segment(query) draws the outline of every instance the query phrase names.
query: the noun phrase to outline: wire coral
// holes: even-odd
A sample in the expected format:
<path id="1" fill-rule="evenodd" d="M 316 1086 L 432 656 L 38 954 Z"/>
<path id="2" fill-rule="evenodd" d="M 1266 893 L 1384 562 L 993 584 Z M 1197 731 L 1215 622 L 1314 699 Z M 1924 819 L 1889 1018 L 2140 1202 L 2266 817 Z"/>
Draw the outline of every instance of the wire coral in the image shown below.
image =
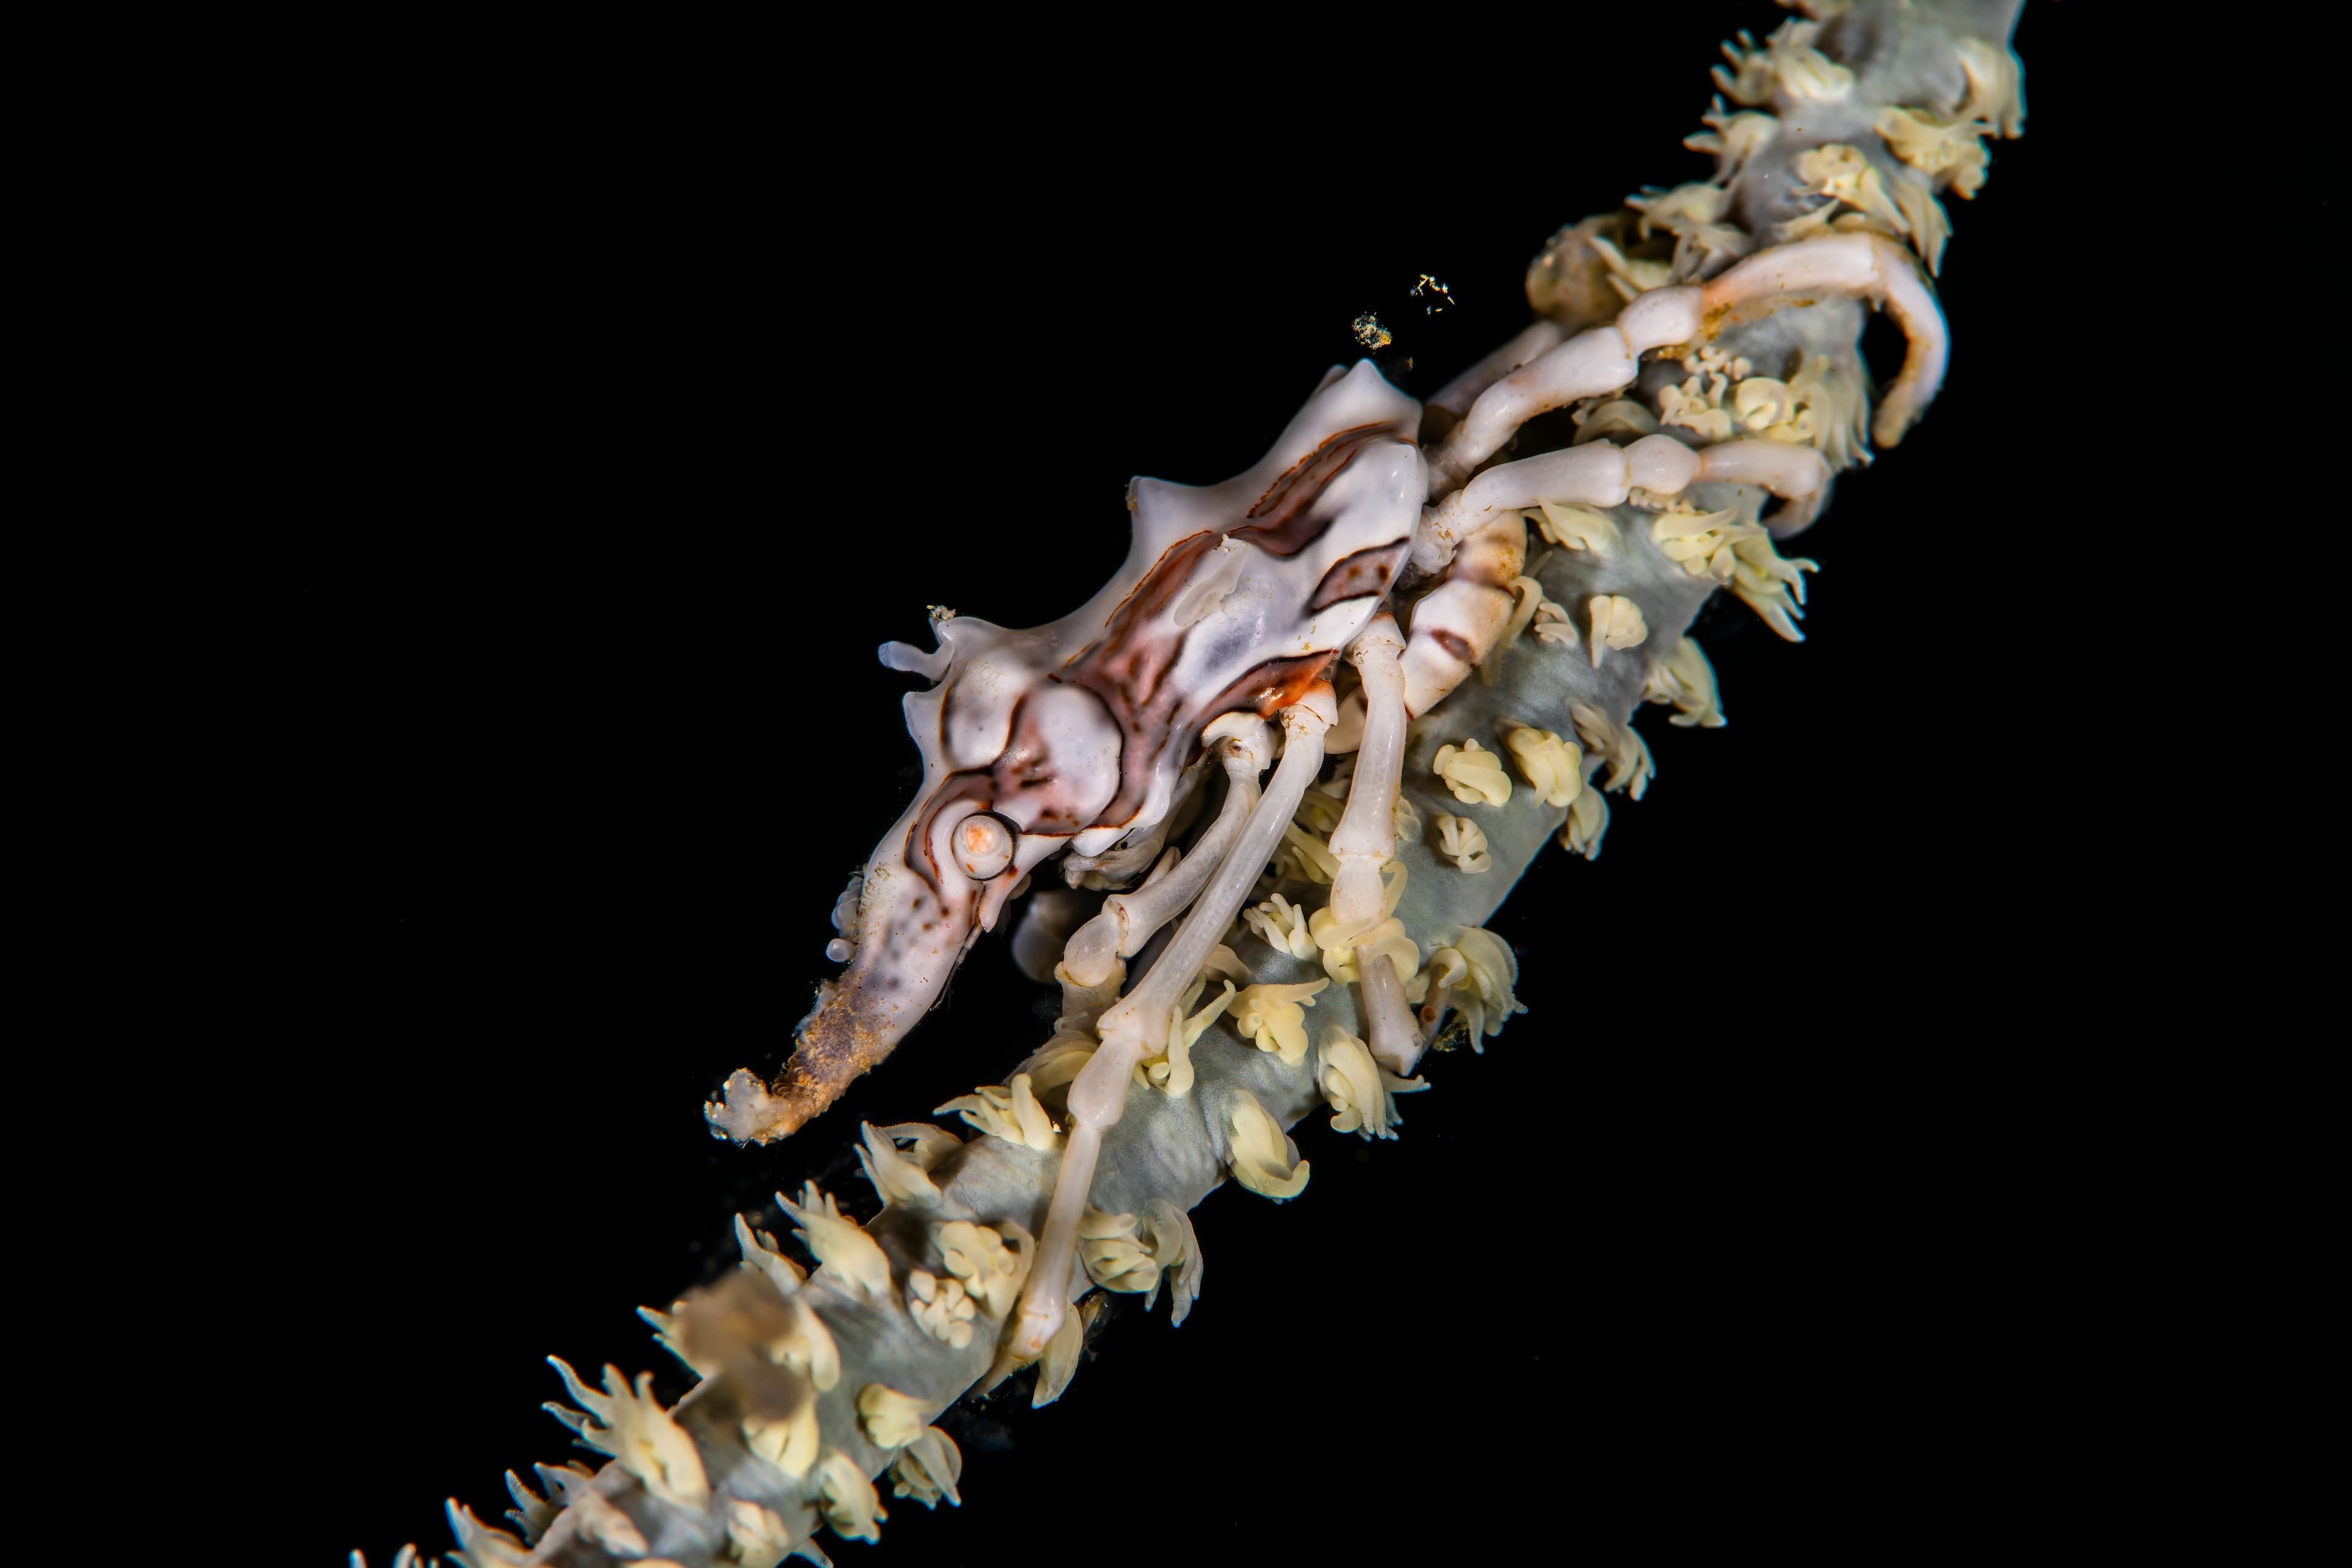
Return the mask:
<path id="1" fill-rule="evenodd" d="M 542 1471 L 556 1497 L 519 1496 L 513 1533 L 452 1509 L 467 1563 L 772 1563 L 820 1535 L 876 1541 L 890 1520 L 877 1483 L 926 1506 L 960 1500 L 964 1461 L 938 1420 L 966 1394 L 1034 1364 L 1038 1404 L 1069 1388 L 1104 1291 L 1153 1299 L 1171 1279 L 1178 1319 L 1199 1300 L 1202 1250 L 1190 1211 L 1225 1180 L 1283 1203 L 1309 1191 L 1312 1163 L 1290 1134 L 1317 1111 L 1339 1132 L 1391 1141 L 1421 1054 L 1457 1037 L 1479 1050 L 1526 1013 L 1517 957 L 1484 924 L 1548 842 L 1595 855 L 1608 822 L 1605 791 L 1641 796 L 1655 769 L 1633 722 L 1644 701 L 1698 729 L 1722 722 L 1713 672 L 1687 629 L 1719 586 L 1790 637 L 1804 568 L 1773 545 L 1818 516 L 1869 396 L 1855 346 L 1869 307 L 1900 319 L 1908 354 L 1868 427 L 1881 447 L 1897 443 L 1941 380 L 1944 329 L 1921 278 L 1944 246 L 1933 195 L 1981 182 L 1981 168 L 1949 141 L 1958 116 L 2014 134 L 2018 81 L 2003 11 L 1833 6 L 1734 53 L 1721 85 L 1743 112 L 1709 117 L 1717 178 L 1560 231 L 1529 272 L 1540 346 L 1476 384 L 1412 405 L 1360 364 L 1318 387 L 1276 477 L 1364 462 L 1360 513 L 1385 560 L 1363 584 L 1364 617 L 1301 634 L 1330 642 L 1252 700 L 1282 728 L 1262 797 L 1240 771 L 1198 837 L 1165 826 L 1204 731 L 1169 727 L 1171 755 L 1086 776 L 1024 819 L 1010 773 L 957 724 L 1002 725 L 989 743 L 1018 746 L 1025 710 L 930 721 L 965 774 L 998 768 L 998 794 L 946 801 L 942 768 L 860 879 L 855 913 L 835 919 L 851 978 L 824 994 L 796 1067 L 773 1087 L 746 1074 L 710 1106 L 713 1128 L 741 1142 L 781 1136 L 885 1050 L 850 990 L 897 960 L 914 909 L 950 923 L 955 949 L 1032 889 L 1045 836 L 1096 862 L 1148 844 L 1155 870 L 1130 902 L 1158 922 L 1118 942 L 1108 982 L 1063 973 L 1065 1018 L 1044 1053 L 939 1109 L 963 1127 L 866 1127 L 858 1157 L 882 1211 L 860 1225 L 814 1184 L 781 1205 L 814 1266 L 804 1271 L 748 1222 L 738 1226 L 742 1265 L 654 1316 L 694 1384 L 669 1405 L 613 1367 L 593 1389 L 562 1368 L 580 1438 L 613 1461 L 591 1475 Z M 1232 598 L 1267 585 L 1236 525 L 1159 584 L 1171 626 L 1217 628 Z M 1325 761 L 1340 708 L 1327 672 L 1390 595 L 1410 602 L 1391 692 L 1368 666 L 1359 748 Z M 940 622 L 940 649 L 889 657 L 947 685 L 993 629 L 961 616 Z M 912 894 L 890 856 L 933 840 L 971 886 Z M 1385 788 L 1373 840 L 1349 840 L 1336 802 Z M 1591 437 L 1547 452 L 1517 433 L 1559 410 Z M 1848 104 L 1835 143 L 1794 124 L 1792 105 Z M 1138 484 L 1140 539 L 1154 506 L 1195 508 Z M 1157 581 L 1149 571 L 1122 578 L 1109 615 Z M 1092 720 L 1065 715 L 1051 734 L 1093 742 Z M 1302 604 L 1361 550 L 1317 565 Z M 1182 899 L 1140 896 L 1195 865 Z M 1193 538 L 1161 527 L 1146 566 Z M 1344 463 L 1331 443 L 1369 427 Z M 1224 668 L 1192 678 L 1225 694 Z"/>

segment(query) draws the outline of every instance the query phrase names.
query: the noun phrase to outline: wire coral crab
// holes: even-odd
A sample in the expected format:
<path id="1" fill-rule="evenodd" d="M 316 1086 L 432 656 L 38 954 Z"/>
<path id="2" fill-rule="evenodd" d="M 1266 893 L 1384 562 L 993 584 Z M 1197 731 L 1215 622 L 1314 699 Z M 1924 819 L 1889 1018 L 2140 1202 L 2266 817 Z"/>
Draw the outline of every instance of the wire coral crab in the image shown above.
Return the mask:
<path id="1" fill-rule="evenodd" d="M 1060 991 L 1048 1037 L 992 1081 L 918 1107 L 936 1119 L 859 1125 L 856 1157 L 879 1213 L 810 1184 L 779 1199 L 782 1225 L 737 1224 L 740 1267 L 648 1316 L 694 1384 L 667 1402 L 640 1375 L 564 1368 L 563 1421 L 604 1461 L 518 1479 L 514 1531 L 454 1513 L 467 1562 L 769 1563 L 819 1552 L 819 1534 L 873 1541 L 906 1509 L 961 1501 L 964 1458 L 944 1413 L 1031 1366 L 1036 1404 L 1059 1397 L 1084 1362 L 1087 1326 L 1117 1296 L 1196 1311 L 1206 1263 L 1194 1206 L 1224 1182 L 1280 1203 L 1309 1192 L 1318 1155 L 1299 1123 L 1375 1144 L 1396 1139 L 1433 1047 L 1484 1047 L 1528 1028 L 1521 960 L 1487 921 L 1545 846 L 1599 855 L 1612 805 L 1643 796 L 1657 766 L 1636 717 L 1703 731 L 1725 717 L 1713 668 L 1688 628 L 1719 588 L 1778 636 L 1797 637 L 1811 564 L 1783 548 L 1819 517 L 1838 476 L 1899 444 L 1938 391 L 1948 349 L 1932 273 L 1950 240 L 1941 201 L 1982 183 L 1982 142 L 2021 129 L 2021 91 L 2004 7 L 1821 6 L 1731 53 L 1698 147 L 1716 172 L 1557 233 L 1528 271 L 1534 321 L 1426 398 L 1411 397 L 1370 359 L 1331 367 L 1261 458 L 1222 484 L 1134 483 L 1127 560 L 1080 609 L 1025 631 L 936 613 L 934 647 L 887 644 L 884 661 L 929 682 L 904 703 L 923 778 L 835 907 L 829 980 L 780 1074 L 734 1073 L 706 1113 L 720 1140 L 757 1143 L 825 1134 L 824 1110 L 914 1030 L 984 932 L 999 929 Z M 1857 348 L 1873 311 L 1901 330 L 1900 368 L 1875 384 Z"/>

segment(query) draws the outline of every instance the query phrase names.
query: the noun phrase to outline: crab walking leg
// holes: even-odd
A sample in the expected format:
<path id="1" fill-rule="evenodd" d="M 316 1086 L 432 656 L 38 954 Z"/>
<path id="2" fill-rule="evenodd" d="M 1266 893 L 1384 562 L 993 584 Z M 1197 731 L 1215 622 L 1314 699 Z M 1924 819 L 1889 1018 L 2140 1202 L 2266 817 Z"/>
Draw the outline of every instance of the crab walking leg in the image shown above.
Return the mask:
<path id="1" fill-rule="evenodd" d="M 1286 743 L 1279 763 L 1235 844 L 1156 963 L 1126 998 L 1104 1014 L 1097 1027 L 1102 1043 L 1070 1086 L 1066 1104 L 1071 1120 L 1045 1226 L 1019 1307 L 1009 1352 L 1024 1363 L 1040 1355 L 1064 1321 L 1079 1221 L 1088 1197 L 1104 1132 L 1120 1119 L 1135 1067 L 1159 1047 L 1182 992 L 1231 926 L 1245 895 L 1263 871 L 1306 790 L 1322 767 L 1324 734 L 1337 715 L 1335 694 L 1328 682 L 1317 681 L 1297 704 L 1281 711 Z"/>
<path id="2" fill-rule="evenodd" d="M 1940 310 L 1908 251 L 1875 234 L 1856 233 L 1817 237 L 1771 248 L 1740 262 L 1704 286 L 1704 304 L 1710 338 L 1762 312 L 1748 309 L 1761 304 L 1768 310 L 1792 295 L 1829 292 L 1863 296 L 1892 315 L 1905 332 L 1907 349 L 1903 367 L 1885 392 L 1873 423 L 1873 437 L 1882 447 L 1894 447 L 1938 390 L 1948 364 L 1949 339 Z"/>
<path id="3" fill-rule="evenodd" d="M 1696 463 L 1688 483 L 1726 482 L 1754 484 L 1798 506 L 1807 505 L 1821 497 L 1832 477 L 1827 460 L 1815 448 L 1763 439 L 1744 439 L 1715 445 L 1692 454 Z M 1660 494 L 1675 494 L 1681 487 L 1664 488 L 1649 485 Z M 1653 437 L 1634 444 L 1638 447 L 1669 437 Z"/>
<path id="4" fill-rule="evenodd" d="M 1882 446 L 1894 447 L 1940 387 L 1948 358 L 1948 334 L 1939 309 L 1908 251 L 1880 235 L 1859 233 L 1822 237 L 1776 247 L 1744 260 L 1705 285 L 1655 289 L 1633 300 L 1612 322 L 1569 339 L 1486 387 L 1427 459 L 1432 499 L 1455 491 L 1531 417 L 1629 385 L 1647 351 L 1706 339 L 1807 294 L 1828 293 L 1864 297 L 1893 316 L 1906 336 L 1906 357 L 1874 417 L 1873 436 Z M 1417 542 L 1414 561 L 1427 570 L 1444 561 L 1425 559 Z M 1516 340 L 1490 358 L 1501 358 L 1523 341 Z"/>
<path id="5" fill-rule="evenodd" d="M 1372 617 L 1349 645 L 1349 656 L 1362 678 L 1367 710 L 1345 811 L 1328 843 L 1339 864 L 1329 906 L 1338 921 L 1371 922 L 1383 917 L 1380 871 L 1393 858 L 1395 844 L 1395 805 L 1400 793 L 1407 719 L 1401 655 L 1404 643 L 1392 616 L 1385 611 Z"/>
<path id="6" fill-rule="evenodd" d="M 1496 514 L 1465 543 L 1443 583 L 1422 598 L 1412 611 L 1412 634 L 1400 664 L 1404 679 L 1403 700 L 1410 716 L 1423 715 L 1451 692 L 1493 648 L 1514 606 L 1513 586 L 1521 573 L 1526 554 L 1526 528 L 1517 510 Z"/>
<path id="7" fill-rule="evenodd" d="M 1621 448 L 1604 440 L 1494 468 L 1425 511 L 1413 546 L 1414 557 L 1453 558 L 1444 581 L 1414 608 L 1412 637 L 1402 658 L 1405 706 L 1412 716 L 1425 713 L 1446 697 L 1486 658 L 1514 606 L 1513 588 L 1527 549 L 1522 510 L 1546 501 L 1612 507 L 1623 504 L 1633 488 L 1671 497 L 1699 482 L 1752 483 L 1790 504 L 1764 522 L 1785 532 L 1811 520 L 1832 478 L 1827 461 L 1816 449 L 1759 438 L 1728 441 L 1695 451 L 1672 437 L 1653 434 Z"/>
<path id="8" fill-rule="evenodd" d="M 1631 301 L 1612 322 L 1578 334 L 1494 384 L 1477 397 L 1462 421 L 1429 458 L 1430 494 L 1434 498 L 1460 486 L 1531 417 L 1628 384 L 1636 374 L 1640 354 L 1651 349 L 1689 342 L 1700 335 L 1704 323 L 1703 290 L 1696 286 L 1655 289 Z"/>
<path id="9" fill-rule="evenodd" d="M 1819 497 L 1832 477 L 1826 461 L 1816 449 L 1759 438 L 1724 442 L 1696 451 L 1664 434 L 1645 437 L 1622 448 L 1602 440 L 1489 468 L 1424 512 L 1412 549 L 1416 564 L 1447 559 L 1461 543 L 1496 522 L 1545 501 L 1607 508 L 1622 505 L 1634 487 L 1662 495 L 1675 495 L 1693 483 L 1715 481 L 1752 483 L 1801 506 Z"/>
<path id="10" fill-rule="evenodd" d="M 1328 844 L 1339 864 L 1328 907 L 1337 928 L 1370 929 L 1387 916 L 1380 872 L 1394 856 L 1396 805 L 1400 792 L 1407 718 L 1401 638 L 1392 616 L 1385 613 L 1374 617 L 1351 643 L 1348 653 L 1361 675 L 1366 704 L 1364 729 L 1345 812 Z M 1372 1055 L 1406 1077 L 1418 1055 L 1419 1039 L 1391 960 L 1382 952 L 1359 964 Z"/>
<path id="11" fill-rule="evenodd" d="M 1245 711 L 1220 716 L 1203 731 L 1203 741 L 1221 753 L 1229 788 L 1218 817 L 1189 855 L 1132 892 L 1111 895 L 1097 914 L 1070 937 L 1061 963 L 1071 979 L 1085 988 L 1100 985 L 1110 977 L 1117 959 L 1137 955 L 1160 928 L 1189 906 L 1209 881 L 1244 827 L 1259 797 L 1258 777 L 1271 759 L 1271 727 L 1254 713 Z"/>
<path id="12" fill-rule="evenodd" d="M 1439 437 L 1459 423 L 1477 398 L 1498 381 L 1557 346 L 1565 335 L 1561 328 L 1548 319 L 1540 319 L 1510 340 L 1491 352 L 1453 379 L 1424 405 L 1424 421 L 1433 415 L 1439 416 L 1435 426 L 1424 425 Z"/>
<path id="13" fill-rule="evenodd" d="M 1631 479 L 1625 451 L 1606 441 L 1597 440 L 1581 446 L 1495 467 L 1423 511 L 1412 548 L 1412 564 L 1432 571 L 1450 561 L 1463 542 L 1491 524 L 1545 500 L 1607 508 L 1623 504 Z M 1413 623 L 1419 630 L 1419 610 Z"/>
<path id="14" fill-rule="evenodd" d="M 1720 482 L 1753 484 L 1785 500 L 1801 505 L 1819 496 L 1832 478 L 1828 462 L 1816 448 L 1759 438 L 1734 439 L 1695 450 L 1668 435 L 1654 435 L 1638 439 L 1624 449 L 1628 484 L 1658 495 L 1672 496 L 1696 483 Z"/>

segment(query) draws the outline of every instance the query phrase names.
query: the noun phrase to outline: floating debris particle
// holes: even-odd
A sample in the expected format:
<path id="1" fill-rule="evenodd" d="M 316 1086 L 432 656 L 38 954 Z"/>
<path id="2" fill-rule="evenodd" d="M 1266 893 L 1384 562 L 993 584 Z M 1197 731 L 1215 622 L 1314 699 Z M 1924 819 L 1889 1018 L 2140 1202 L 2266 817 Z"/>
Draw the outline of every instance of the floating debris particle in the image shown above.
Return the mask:
<path id="1" fill-rule="evenodd" d="M 1428 274 L 1420 274 L 1418 282 L 1410 292 L 1412 296 L 1424 298 L 1424 314 L 1441 313 L 1444 310 L 1455 302 L 1448 286 Z"/>
<path id="2" fill-rule="evenodd" d="M 1393 340 L 1391 334 L 1379 321 L 1376 314 L 1368 311 L 1357 318 L 1350 326 L 1357 342 L 1368 349 L 1378 350 L 1389 346 Z"/>

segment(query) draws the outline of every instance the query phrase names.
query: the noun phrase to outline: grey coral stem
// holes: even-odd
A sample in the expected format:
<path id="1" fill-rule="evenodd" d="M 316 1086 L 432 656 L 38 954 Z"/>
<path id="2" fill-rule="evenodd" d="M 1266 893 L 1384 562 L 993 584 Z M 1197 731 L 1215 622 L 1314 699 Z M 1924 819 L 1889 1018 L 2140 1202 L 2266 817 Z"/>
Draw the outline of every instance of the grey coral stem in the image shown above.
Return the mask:
<path id="1" fill-rule="evenodd" d="M 1408 730 L 1402 791 L 1424 821 L 1464 814 L 1483 831 L 1493 870 L 1467 875 L 1436 852 L 1434 834 L 1412 835 L 1396 852 L 1408 880 L 1396 916 L 1426 954 L 1488 920 L 1570 816 L 1521 781 L 1503 805 L 1465 805 L 1433 770 L 1439 748 L 1475 741 L 1489 750 L 1516 724 L 1573 740 L 1592 731 L 1595 712 L 1622 731 L 1675 659 L 1693 619 L 1719 582 L 1669 555 L 1652 527 L 1655 514 L 1631 504 L 1608 512 L 1615 538 L 1536 551 L 1543 595 L 1568 610 L 1578 641 L 1524 636 L 1498 653 L 1499 679 L 1468 680 Z M 1056 1152 L 982 1134 L 945 1152 L 927 1173 L 939 1195 L 893 1201 L 866 1228 L 889 1262 L 890 1290 L 871 1299 L 824 1269 L 800 1288 L 838 1345 L 841 1375 L 815 1402 L 822 1443 L 866 1477 L 879 1476 L 903 1451 L 876 1445 L 860 1417 L 859 1394 L 876 1383 L 910 1397 L 931 1420 L 991 1371 L 1005 1317 L 984 1317 L 961 1348 L 940 1342 L 908 1315 L 903 1293 L 915 1272 L 945 1273 L 937 1226 L 953 1220 L 1040 1234 L 1060 1163 Z M 1290 1062 L 1244 1039 L 1222 1018 L 1192 1047 L 1190 1092 L 1131 1087 L 1121 1120 L 1107 1131 L 1090 1194 L 1093 1207 L 1114 1215 L 1192 1210 L 1232 1173 L 1234 1110 L 1248 1097 L 1286 1130 L 1327 1106 L 1317 1048 Z M 1952 34 L 2004 41 L 2016 6 L 2000 4 L 1854 7 L 1824 28 L 1823 44 L 1856 66 L 1856 100 L 1804 134 L 1761 146 L 1732 184 L 1730 216 L 1759 230 L 1792 216 L 1779 173 L 1795 153 L 1839 133 L 1867 140 L 1868 103 L 1953 103 L 1966 89 L 1952 58 Z M 750 1562 L 729 1534 L 730 1507 L 740 1500 L 778 1515 L 801 1544 L 824 1525 L 818 1468 L 799 1479 L 747 1448 L 723 1371 L 702 1382 L 674 1412 L 698 1451 L 709 1498 L 691 1506 L 656 1495 L 617 1459 L 599 1473 L 593 1489 L 635 1526 L 648 1554 L 690 1568 Z M 1722 337 L 1721 349 L 1776 366 L 1823 355 L 1841 374 L 1854 367 L 1864 308 L 1854 302 L 1828 300 L 1768 316 Z M 1319 958 L 1296 958 L 1237 925 L 1225 938 L 1257 984 L 1291 984 L 1325 978 Z M 590 1540 L 575 1507 L 557 1517 L 529 1560 L 575 1567 L 628 1561 Z M 1587 605 L 1614 596 L 1632 601 L 1646 636 L 1593 658 Z M 1335 1026 L 1366 1034 L 1353 985 L 1334 984 L 1319 997 L 1309 1027 L 1318 1042 Z M 1736 508 L 1752 520 L 1767 502 L 1753 487 L 1703 483 L 1679 499 L 1703 513 Z M 1590 789 L 1609 759 L 1588 741 L 1582 763 Z M 505 1560 L 478 1539 L 470 1547 L 477 1563 Z M 1654 396 L 1662 376 L 1645 374 L 1642 392 Z"/>
<path id="2" fill-rule="evenodd" d="M 1595 670 L 1582 653 L 1526 639 L 1507 654 L 1504 677 L 1492 686 L 1466 681 L 1444 705 L 1410 728 L 1403 793 L 1425 816 L 1463 809 L 1431 769 L 1438 747 L 1466 736 L 1492 737 L 1501 719 L 1574 735 L 1573 706 L 1597 707 L 1622 725 L 1640 700 L 1648 662 L 1664 658 L 1715 584 L 1687 575 L 1632 529 L 1621 560 L 1598 563 L 1556 550 L 1539 573 L 1549 595 L 1569 604 L 1602 591 L 1634 598 L 1654 633 L 1635 657 L 1613 653 Z M 1287 1129 L 1327 1103 L 1316 1082 L 1317 1052 L 1295 1066 L 1239 1039 L 1223 1021 L 1193 1046 L 1194 1087 L 1181 1098 L 1141 1087 L 1131 1089 L 1122 1120 L 1108 1132 L 1091 1194 L 1095 1207 L 1143 1215 L 1156 1199 L 1189 1212 L 1225 1180 L 1231 1153 L 1230 1114 L 1239 1096 L 1250 1095 Z M 996 1353 L 995 1332 L 984 1331 L 957 1351 L 920 1329 L 898 1297 L 870 1302 L 819 1270 L 801 1289 L 838 1343 L 843 1373 L 816 1404 L 824 1444 L 841 1450 L 868 1477 L 880 1475 L 898 1455 L 869 1442 L 856 1407 L 859 1391 L 876 1382 L 918 1399 L 934 1418 L 987 1373 Z M 607 1465 L 596 1484 L 637 1523 L 654 1554 L 687 1565 L 730 1563 L 721 1510 L 737 1497 L 776 1511 L 804 1540 L 821 1524 L 812 1487 L 751 1454 L 707 1380 L 675 1412 L 699 1448 L 713 1500 L 707 1510 L 677 1508 L 647 1493 L 618 1462 Z M 919 1269 L 943 1271 L 931 1226 L 948 1219 L 1041 1230 L 1060 1157 L 993 1136 L 978 1136 L 946 1155 L 929 1173 L 941 1196 L 935 1208 L 890 1205 L 866 1227 L 889 1258 L 894 1282 Z M 1496 866 L 1477 877 L 1458 874 L 1418 837 L 1398 847 L 1410 879 L 1398 915 L 1426 942 L 1486 921 L 1568 816 L 1521 790 L 1502 808 L 1477 812 Z M 1319 962 L 1292 958 L 1238 931 L 1228 940 L 1259 982 L 1289 983 L 1323 978 Z M 581 1539 L 558 1540 L 559 1522 L 539 1561 L 576 1568 L 624 1561 Z M 1361 1035 L 1353 987 L 1334 985 L 1318 1000 L 1316 1037 L 1335 1023 Z"/>

